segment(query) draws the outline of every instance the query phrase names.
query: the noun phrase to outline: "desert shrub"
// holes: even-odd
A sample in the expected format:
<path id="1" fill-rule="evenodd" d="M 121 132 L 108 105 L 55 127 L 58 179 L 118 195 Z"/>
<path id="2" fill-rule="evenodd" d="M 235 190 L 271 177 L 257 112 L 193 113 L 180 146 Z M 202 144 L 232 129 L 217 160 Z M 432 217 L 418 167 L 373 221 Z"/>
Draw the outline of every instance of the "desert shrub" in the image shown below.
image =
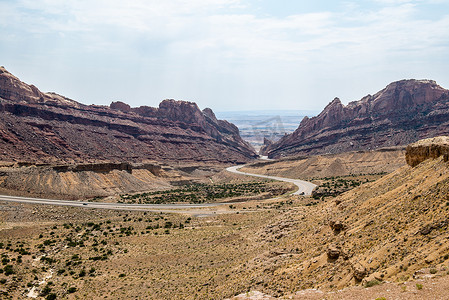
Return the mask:
<path id="1" fill-rule="evenodd" d="M 64 273 L 65 273 L 65 269 L 59 269 L 57 272 L 58 275 L 60 275 Z"/>
<path id="2" fill-rule="evenodd" d="M 73 261 L 81 259 L 79 258 L 81 257 L 77 254 L 72 255 L 72 258 L 71 258 Z"/>
<path id="3" fill-rule="evenodd" d="M 50 295 L 49 293 L 45 299 L 48 300 L 53 300 L 57 299 L 57 295 L 55 293 L 51 293 Z"/>
<path id="4" fill-rule="evenodd" d="M 381 281 L 374 279 L 376 280 L 373 280 L 366 282 L 365 286 L 366 288 L 381 284 Z"/>
<path id="5" fill-rule="evenodd" d="M 416 287 L 419 291 L 420 290 L 424 287 L 423 286 L 422 284 L 418 284 L 417 282 Z"/>
<path id="6" fill-rule="evenodd" d="M 42 289 L 42 290 L 40 294 L 40 296 L 48 296 L 50 294 L 51 290 L 51 289 L 48 285 L 46 286 Z"/>
<path id="7" fill-rule="evenodd" d="M 82 269 L 79 274 L 79 277 L 84 277 L 86 275 L 86 271 L 83 269 Z"/>
<path id="8" fill-rule="evenodd" d="M 11 265 L 6 265 L 4 268 L 4 274 L 7 276 L 14 274 L 16 272 L 13 270 L 13 266 Z"/>
<path id="9" fill-rule="evenodd" d="M 73 293 L 77 291 L 77 288 L 75 287 L 71 287 L 66 291 L 69 293 Z"/>

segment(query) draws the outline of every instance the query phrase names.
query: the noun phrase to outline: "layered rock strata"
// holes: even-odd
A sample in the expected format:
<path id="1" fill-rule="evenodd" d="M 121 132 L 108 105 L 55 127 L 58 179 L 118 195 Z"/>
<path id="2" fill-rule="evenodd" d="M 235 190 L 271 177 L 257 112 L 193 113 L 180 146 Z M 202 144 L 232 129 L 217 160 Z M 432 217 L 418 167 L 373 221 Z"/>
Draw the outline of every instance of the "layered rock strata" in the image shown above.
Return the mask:
<path id="1" fill-rule="evenodd" d="M 0 66 L 0 161 L 26 161 L 36 163 L 140 162 L 146 160 L 185 162 L 224 163 L 243 163 L 257 156 L 254 149 L 240 137 L 238 128 L 227 121 L 217 120 L 211 109 L 201 111 L 195 103 L 183 101 L 165 100 L 156 108 L 145 106 L 133 108 L 122 102 L 114 102 L 109 106 L 85 105 L 54 93 L 43 93 L 33 85 L 26 84 L 10 73 L 4 68 Z"/>
<path id="2" fill-rule="evenodd" d="M 390 84 L 384 89 L 374 95 L 369 95 L 358 101 L 351 102 L 347 105 L 343 105 L 339 99 L 335 98 L 318 116 L 311 118 L 304 118 L 295 132 L 284 137 L 276 143 L 268 144 L 262 149 L 262 153 L 272 158 L 277 158 L 282 156 L 336 153 L 358 150 L 369 150 L 378 148 L 407 145 L 421 139 L 442 135 L 449 134 L 449 91 L 438 85 L 434 80 L 402 80 Z"/>
<path id="3" fill-rule="evenodd" d="M 406 158 L 407 164 L 413 167 L 428 159 L 434 159 L 443 156 L 443 159 L 446 163 L 449 159 L 449 136 L 440 136 L 438 137 L 421 140 L 415 143 L 408 145 L 406 149 Z"/>

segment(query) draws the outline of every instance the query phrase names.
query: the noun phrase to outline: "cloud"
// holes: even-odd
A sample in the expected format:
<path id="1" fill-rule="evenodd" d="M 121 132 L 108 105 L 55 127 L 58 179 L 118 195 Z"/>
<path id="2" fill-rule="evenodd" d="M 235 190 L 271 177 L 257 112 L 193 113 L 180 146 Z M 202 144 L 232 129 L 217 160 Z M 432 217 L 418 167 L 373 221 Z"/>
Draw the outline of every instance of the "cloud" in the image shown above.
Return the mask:
<path id="1" fill-rule="evenodd" d="M 385 71 L 389 76 L 391 70 L 408 70 L 412 61 L 432 66 L 435 58 L 448 52 L 449 29 L 449 14 L 442 9 L 430 15 L 421 14 L 422 5 L 438 6 L 440 0 L 393 0 L 347 1 L 339 9 L 315 11 L 285 11 L 281 14 L 259 14 L 260 1 L 246 0 L 134 0 L 130 1 L 108 0 L 20 0 L 15 1 L 0 1 L 0 55 L 28 64 L 39 62 L 77 69 L 76 60 L 92 67 L 97 77 L 110 76 L 97 96 L 116 80 L 110 71 L 117 65 L 128 68 L 122 75 L 133 79 L 139 73 L 144 84 L 151 82 L 154 92 L 164 98 L 178 96 L 186 98 L 204 94 L 204 98 L 214 98 L 214 92 L 223 94 L 222 99 L 237 98 L 241 95 L 264 96 L 290 93 L 294 95 L 310 89 L 307 95 L 311 96 L 318 90 L 312 85 L 324 80 L 337 81 L 344 76 L 357 80 L 352 73 Z M 231 92 L 229 87 L 221 87 L 222 82 L 234 85 Z M 218 86 L 223 90 L 217 91 L 206 86 Z M 119 95 L 119 83 L 113 90 Z M 279 86 L 271 91 L 267 91 L 270 86 Z M 141 93 L 129 98 L 143 97 Z"/>
<path id="2" fill-rule="evenodd" d="M 329 12 L 294 14 L 284 18 L 272 16 L 255 16 L 241 0 L 174 0 L 170 1 L 146 0 L 121 1 L 117 0 L 70 0 L 66 1 L 52 0 L 20 0 L 13 8 L 3 3 L 3 19 L 5 23 L 23 24 L 13 26 L 32 34 L 57 34 L 61 36 L 78 34 L 84 40 L 86 49 L 97 49 L 114 47 L 125 48 L 130 44 L 130 39 L 154 40 L 165 44 L 172 54 L 179 53 L 184 55 L 195 51 L 219 51 L 218 55 L 252 58 L 273 58 L 295 60 L 314 51 L 326 51 L 326 47 L 341 46 L 334 49 L 360 51 L 366 43 L 370 43 L 376 48 L 387 51 L 396 49 L 414 47 L 419 44 L 423 47 L 438 40 L 443 41 L 448 35 L 439 26 L 446 25 L 445 18 L 434 20 L 419 20 L 414 18 L 416 8 L 413 0 L 374 0 L 378 3 L 389 4 L 378 10 L 364 11 Z"/>
<path id="3" fill-rule="evenodd" d="M 374 2 L 381 4 L 395 5 L 409 3 L 414 3 L 419 1 L 415 0 L 375 0 Z"/>

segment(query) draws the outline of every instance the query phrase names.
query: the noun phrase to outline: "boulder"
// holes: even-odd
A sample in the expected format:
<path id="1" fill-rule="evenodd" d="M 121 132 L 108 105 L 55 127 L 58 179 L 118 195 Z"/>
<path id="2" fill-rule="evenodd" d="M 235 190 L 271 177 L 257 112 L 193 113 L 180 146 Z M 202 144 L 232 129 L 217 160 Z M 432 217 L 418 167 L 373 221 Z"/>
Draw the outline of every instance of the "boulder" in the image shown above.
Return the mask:
<path id="1" fill-rule="evenodd" d="M 327 250 L 327 257 L 332 260 L 335 260 L 339 258 L 342 252 L 341 247 L 336 245 L 330 245 Z"/>
<path id="2" fill-rule="evenodd" d="M 338 220 L 331 220 L 330 222 L 329 220 L 329 225 L 334 232 L 337 233 L 338 233 L 346 229 L 347 228 L 345 224 L 342 222 Z"/>

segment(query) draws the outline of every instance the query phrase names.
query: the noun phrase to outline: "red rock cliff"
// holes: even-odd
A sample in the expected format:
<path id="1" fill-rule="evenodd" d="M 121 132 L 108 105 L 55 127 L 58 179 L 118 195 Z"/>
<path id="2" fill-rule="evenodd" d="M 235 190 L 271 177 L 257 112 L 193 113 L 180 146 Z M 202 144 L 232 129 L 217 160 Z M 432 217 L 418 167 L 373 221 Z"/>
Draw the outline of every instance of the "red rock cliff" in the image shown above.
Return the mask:
<path id="1" fill-rule="evenodd" d="M 110 107 L 93 105 L 85 105 L 53 93 L 42 93 L 36 87 L 24 83 L 1 67 L 0 72 L 0 160 L 9 161 L 54 162 L 73 162 L 120 161 L 136 162 L 147 160 L 187 162 L 207 162 L 242 163 L 256 157 L 254 149 L 247 143 L 242 140 L 236 127 L 225 121 L 217 120 L 210 109 L 201 111 L 195 103 L 182 101 L 165 100 L 156 108 L 146 106 L 133 108 L 122 102 L 113 102 Z"/>
<path id="2" fill-rule="evenodd" d="M 449 91 L 437 85 L 435 81 L 427 80 L 403 80 L 389 84 L 385 89 L 373 95 L 369 95 L 358 101 L 351 102 L 345 107 L 337 97 L 316 117 L 303 119 L 296 131 L 275 143 L 264 148 L 264 154 L 270 157 L 277 157 L 298 154 L 313 154 L 336 153 L 355 150 L 366 150 L 384 147 L 406 145 L 421 139 L 443 134 L 449 134 Z"/>

